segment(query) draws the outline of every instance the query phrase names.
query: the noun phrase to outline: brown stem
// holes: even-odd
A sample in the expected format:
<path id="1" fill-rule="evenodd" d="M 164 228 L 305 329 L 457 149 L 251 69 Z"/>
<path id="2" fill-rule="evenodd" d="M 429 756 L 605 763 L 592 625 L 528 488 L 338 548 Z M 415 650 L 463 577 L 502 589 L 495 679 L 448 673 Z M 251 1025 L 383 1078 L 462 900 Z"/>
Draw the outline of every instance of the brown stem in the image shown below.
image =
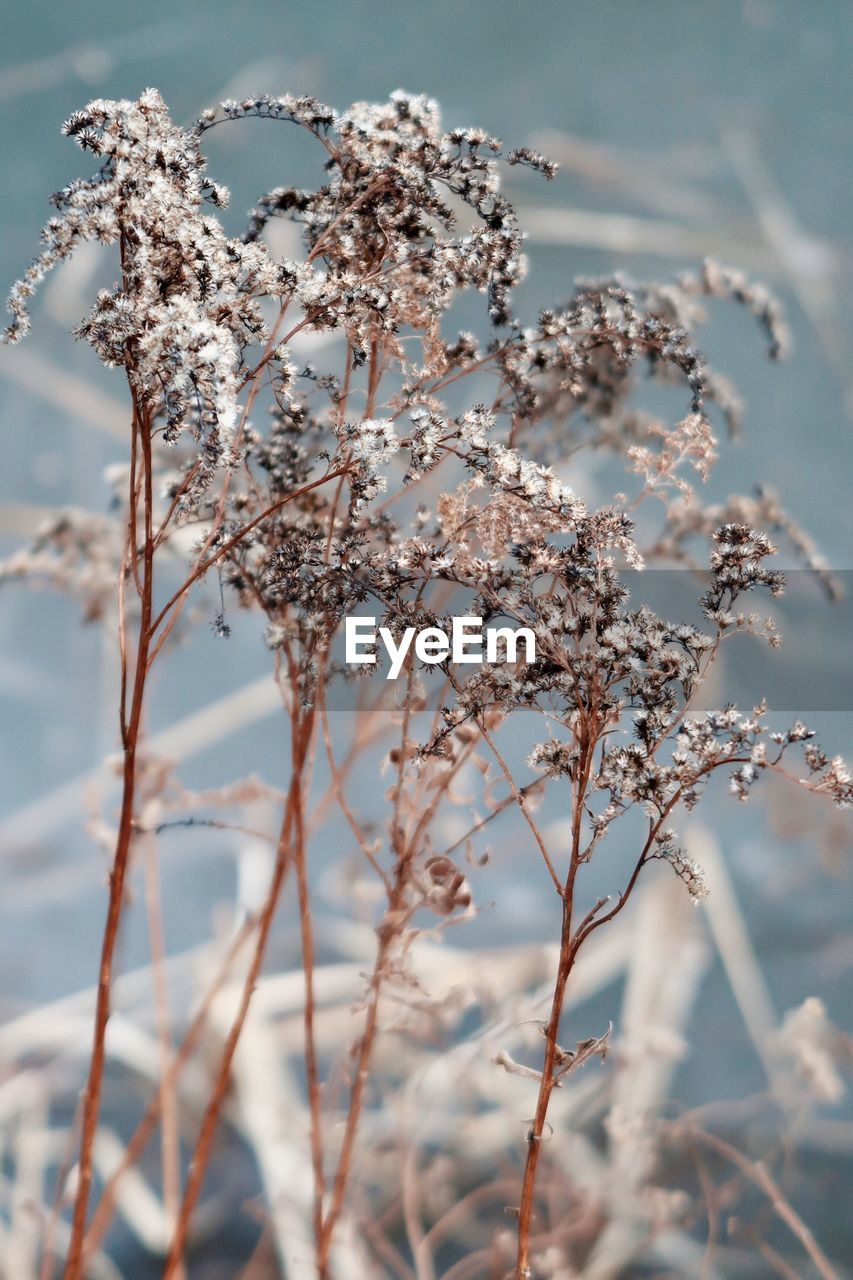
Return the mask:
<path id="1" fill-rule="evenodd" d="M 143 714 L 152 608 L 154 543 L 150 416 L 134 401 L 134 420 L 141 447 L 144 514 L 144 534 L 141 607 L 130 713 L 123 734 L 123 774 L 121 811 L 113 865 L 110 873 L 108 907 L 101 952 L 92 1054 L 83 1105 L 77 1189 L 74 1206 L 71 1236 L 64 1275 L 66 1280 L 82 1280 L 82 1252 L 93 1173 L 93 1150 L 98 1122 L 105 1064 L 105 1040 L 110 1011 L 113 965 L 124 899 L 124 889 L 134 832 L 133 817 L 137 750 Z M 136 535 L 136 496 L 130 491 L 129 536 L 134 546 Z"/>
<path id="2" fill-rule="evenodd" d="M 575 883 L 582 862 L 581 841 L 583 807 L 593 765 L 597 725 L 591 712 L 584 718 L 587 724 L 580 740 L 580 757 L 577 770 L 573 778 L 573 807 L 571 857 L 565 888 L 562 894 L 562 911 L 560 951 L 550 1014 L 545 1031 L 545 1051 L 535 1114 L 528 1133 L 526 1157 L 518 1219 L 518 1244 L 515 1280 L 528 1280 L 532 1274 L 529 1261 L 531 1232 L 534 1210 L 536 1175 L 551 1095 L 556 1084 L 555 1068 L 557 1061 L 559 1030 L 567 982 L 585 934 L 581 929 L 573 936 L 573 907 Z"/>
<path id="3" fill-rule="evenodd" d="M 77 1132 L 82 1104 L 82 1097 L 78 1102 L 73 1123 L 69 1130 L 67 1142 L 56 1180 L 56 1186 L 49 1216 L 44 1232 L 42 1244 L 42 1261 L 38 1280 L 53 1280 L 58 1256 L 58 1251 L 54 1244 L 57 1227 L 64 1205 L 69 1173 L 74 1163 L 77 1152 Z"/>
<path id="4" fill-rule="evenodd" d="M 331 1247 L 336 1226 L 342 1211 L 352 1167 L 352 1159 L 361 1116 L 373 1050 L 378 1031 L 379 997 L 392 942 L 399 937 L 401 926 L 391 927 L 389 922 L 404 910 L 413 846 L 404 840 L 400 817 L 412 699 L 413 663 L 409 661 L 407 676 L 407 693 L 401 727 L 400 748 L 391 822 L 392 845 L 397 856 L 393 882 L 389 885 L 386 877 L 382 875 L 388 894 L 388 905 L 385 919 L 377 929 L 378 943 L 369 988 L 368 1002 L 364 1026 L 355 1057 L 355 1072 L 351 1089 L 341 1150 L 337 1162 L 329 1207 L 315 1232 L 317 1243 L 317 1267 L 320 1280 L 327 1280 Z"/>
<path id="5" fill-rule="evenodd" d="M 270 888 L 259 918 L 257 942 L 243 986 L 239 1008 L 226 1040 L 213 1090 L 207 1106 L 194 1152 L 173 1238 L 163 1272 L 163 1280 L 174 1280 L 181 1267 L 191 1219 L 200 1194 L 222 1106 L 228 1090 L 233 1059 L 260 973 L 272 924 L 289 862 L 291 830 L 293 825 L 296 775 L 294 775 L 284 813 Z"/>
<path id="6" fill-rule="evenodd" d="M 539 849 L 557 893 L 563 898 L 564 890 L 544 840 L 525 800 L 525 793 L 518 786 L 504 758 L 488 730 L 483 716 L 478 716 L 476 723 L 479 730 L 499 765 L 521 813 L 532 833 Z M 458 684 L 453 680 L 454 687 L 459 690 Z"/>
<path id="7" fill-rule="evenodd" d="M 180 1133 L 175 1082 L 168 1079 L 168 1067 L 173 1051 L 165 961 L 166 951 L 155 834 L 147 832 L 143 840 L 145 890 L 155 1001 L 155 1018 L 160 1049 L 161 1067 L 159 1090 L 161 1118 L 161 1155 L 163 1202 L 169 1229 L 174 1227 L 181 1196 Z M 176 1280 L 186 1280 L 181 1272 Z"/>
<path id="8" fill-rule="evenodd" d="M 379 997 L 391 944 L 397 934 L 388 924 L 378 926 L 379 941 L 370 982 L 370 991 L 364 1026 L 355 1057 L 355 1068 L 343 1140 L 336 1170 L 329 1207 L 325 1214 L 318 1237 L 317 1265 L 319 1277 L 324 1280 L 328 1274 L 329 1255 L 335 1229 L 342 1210 L 351 1171 L 353 1152 L 363 1105 L 365 1091 L 369 1076 L 370 1063 L 378 1029 Z M 404 900 L 408 876 L 408 859 L 398 861 L 393 890 L 389 896 L 388 919 L 401 908 Z"/>
<path id="9" fill-rule="evenodd" d="M 287 504 L 328 482 L 342 475 L 348 470 L 348 466 L 341 466 L 293 491 L 269 506 L 240 529 L 205 560 L 197 566 L 183 584 L 164 605 L 151 625 L 150 630 L 153 635 L 173 607 L 210 568 L 238 545 L 259 524 Z"/>
<path id="10" fill-rule="evenodd" d="M 301 939 L 305 996 L 304 1017 L 305 1042 L 304 1049 L 310 1116 L 310 1136 L 314 1185 L 313 1206 L 313 1227 L 316 1242 L 320 1241 L 322 1229 L 325 1181 L 321 1124 L 322 1120 L 319 1070 L 316 1053 L 314 975 L 315 960 L 313 930 L 307 868 L 307 856 L 303 804 L 303 768 L 313 734 L 314 715 L 311 711 L 303 725 L 296 723 L 294 731 L 294 805 L 295 827 L 294 851 Z M 318 1276 L 325 1280 L 326 1272 L 318 1257 Z"/>
<path id="11" fill-rule="evenodd" d="M 614 907 L 602 916 L 596 915 L 608 899 L 600 899 L 574 931 L 572 927 L 572 907 L 576 877 L 583 862 L 581 850 L 581 817 L 584 798 L 589 783 L 597 733 L 594 728 L 591 738 L 582 748 L 578 779 L 575 788 L 571 863 L 564 896 L 560 951 L 550 1016 L 545 1031 L 546 1046 L 535 1115 L 528 1134 L 528 1148 L 524 1171 L 518 1223 L 518 1247 L 515 1280 L 530 1280 L 530 1238 L 533 1216 L 536 1173 L 550 1098 L 557 1081 L 554 1074 L 558 1044 L 558 1033 L 567 982 L 581 947 L 596 929 L 612 920 L 623 910 L 633 893 L 642 870 L 649 858 L 655 838 L 669 814 L 682 797 L 681 789 L 672 797 L 656 819 L 650 821 L 647 837 L 625 888 Z M 712 770 L 713 764 L 701 772 Z"/>
<path id="12" fill-rule="evenodd" d="M 529 1263 L 531 1230 L 533 1218 L 536 1173 L 546 1125 L 548 1107 L 555 1082 L 555 1070 L 559 1028 L 567 982 L 572 968 L 576 952 L 572 944 L 572 902 L 567 896 L 563 901 L 560 953 L 550 1014 L 545 1033 L 545 1051 L 535 1114 L 528 1131 L 527 1149 L 518 1219 L 518 1245 L 516 1269 L 516 1280 L 529 1280 L 532 1274 Z"/>
<path id="13" fill-rule="evenodd" d="M 783 1194 L 779 1186 L 761 1161 L 753 1161 L 732 1145 L 715 1135 L 695 1127 L 685 1125 L 684 1130 L 690 1138 L 710 1148 L 732 1163 L 748 1179 L 766 1195 L 775 1213 L 799 1241 L 823 1280 L 839 1280 L 838 1273 L 816 1241 L 812 1232 Z M 673 1125 L 673 1132 L 678 1134 L 680 1125 Z"/>
<path id="14" fill-rule="evenodd" d="M 121 1178 L 139 1159 L 155 1131 L 161 1110 L 162 1090 L 157 1090 L 127 1144 L 123 1157 L 117 1167 L 107 1179 L 85 1238 L 83 1257 L 85 1262 L 89 1255 L 98 1249 L 114 1213 L 117 1185 Z M 240 951 L 258 922 L 250 916 L 244 922 L 231 941 L 224 959 L 202 1001 L 193 1017 L 181 1043 L 175 1052 L 164 1074 L 162 1085 L 167 1088 L 174 1089 L 182 1069 L 198 1045 L 212 1004 Z"/>

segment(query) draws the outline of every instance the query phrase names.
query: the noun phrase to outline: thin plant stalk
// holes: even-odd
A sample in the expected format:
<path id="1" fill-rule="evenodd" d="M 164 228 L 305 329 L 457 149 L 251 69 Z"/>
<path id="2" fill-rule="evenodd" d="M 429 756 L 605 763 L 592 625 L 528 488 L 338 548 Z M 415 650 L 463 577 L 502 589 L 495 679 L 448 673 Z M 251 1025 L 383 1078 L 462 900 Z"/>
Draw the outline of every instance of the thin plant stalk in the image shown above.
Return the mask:
<path id="1" fill-rule="evenodd" d="M 155 995 L 155 1010 L 161 1058 L 159 1093 L 161 1117 L 161 1155 L 163 1198 L 166 1220 L 171 1231 L 176 1221 L 181 1196 L 180 1133 L 175 1081 L 169 1079 L 167 1068 L 173 1053 L 168 994 L 165 966 L 166 955 L 155 835 L 151 832 L 144 837 L 144 866 L 146 906 L 149 924 L 149 934 Z M 175 1280 L 184 1280 L 184 1276 L 179 1272 Z"/>
<path id="2" fill-rule="evenodd" d="M 154 1133 L 161 1113 L 162 1090 L 158 1090 L 152 1098 L 127 1145 L 123 1159 L 106 1181 L 86 1235 L 84 1246 L 84 1260 L 99 1248 L 114 1213 L 117 1184 L 123 1175 L 137 1162 Z M 220 989 L 225 982 L 240 951 L 248 940 L 258 923 L 254 917 L 248 917 L 231 940 L 224 959 L 191 1021 L 182 1041 L 174 1053 L 165 1072 L 163 1083 L 167 1088 L 174 1089 L 182 1069 L 197 1047 L 211 1007 Z"/>
<path id="3" fill-rule="evenodd" d="M 133 425 L 133 455 L 141 461 L 143 536 L 140 611 L 129 713 L 126 708 L 127 673 L 125 660 L 122 670 L 121 728 L 123 755 L 121 814 L 109 884 L 108 905 L 100 958 L 92 1052 L 83 1105 L 77 1187 L 74 1204 L 71 1235 L 65 1270 L 66 1280 L 81 1280 L 83 1247 L 93 1172 L 93 1151 L 98 1122 L 106 1055 L 105 1040 L 110 1011 L 113 966 L 125 894 L 125 883 L 134 835 L 134 804 L 137 776 L 137 753 L 143 719 L 153 604 L 154 568 L 153 492 L 150 415 L 134 396 Z M 128 525 L 128 537 L 134 561 L 137 533 L 137 502 L 132 467 Z"/>
<path id="4" fill-rule="evenodd" d="M 273 921 L 291 857 L 297 775 L 294 774 L 283 818 L 272 877 L 266 899 L 259 915 L 256 942 L 244 983 L 238 1010 L 224 1046 L 214 1084 L 193 1154 L 188 1178 L 163 1274 L 164 1280 L 174 1280 L 181 1268 L 192 1216 L 200 1194 L 210 1156 L 222 1106 L 227 1093 L 233 1060 L 241 1032 L 247 1018 L 252 997 L 260 974 Z"/>

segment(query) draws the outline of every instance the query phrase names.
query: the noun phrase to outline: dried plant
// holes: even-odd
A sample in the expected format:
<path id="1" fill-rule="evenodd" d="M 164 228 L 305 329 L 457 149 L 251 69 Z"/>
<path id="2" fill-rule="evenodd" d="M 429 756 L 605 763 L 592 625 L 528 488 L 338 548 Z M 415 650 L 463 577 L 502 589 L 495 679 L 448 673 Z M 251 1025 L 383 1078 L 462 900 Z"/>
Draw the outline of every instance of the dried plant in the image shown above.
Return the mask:
<path id="1" fill-rule="evenodd" d="M 261 97 L 224 104 L 181 129 L 153 89 L 134 102 L 94 101 L 63 126 L 100 168 L 56 194 L 42 254 L 11 292 L 9 342 L 27 332 L 29 300 L 43 275 L 88 240 L 118 247 L 120 281 L 101 293 L 77 330 L 107 366 L 123 366 L 132 403 L 117 525 L 68 512 L 4 569 L 69 585 L 82 594 L 89 616 L 108 615 L 111 593 L 118 591 L 122 784 L 65 1276 L 78 1280 L 97 1253 L 114 1208 L 121 1176 L 169 1114 L 177 1078 L 194 1051 L 225 971 L 164 1066 L 159 1090 L 90 1217 L 115 955 L 130 859 L 173 825 L 198 821 L 192 811 L 265 797 L 281 807 L 273 873 L 263 902 L 234 940 L 250 950 L 182 1188 L 175 1134 L 163 1172 L 173 1191 L 164 1277 L 183 1275 L 188 1240 L 285 880 L 295 875 L 302 946 L 303 1036 L 309 1112 L 314 1266 L 321 1280 L 343 1272 L 336 1265 L 380 1034 L 417 1037 L 440 1014 L 423 1000 L 414 960 L 419 940 L 472 914 L 470 873 L 487 826 L 511 810 L 523 819 L 531 854 L 554 889 L 557 952 L 542 1052 L 531 1066 L 500 1050 L 494 1061 L 536 1096 L 518 1191 L 512 1263 L 503 1232 L 464 1275 L 569 1275 L 591 1252 L 582 1220 L 543 1244 L 544 1193 L 538 1178 L 555 1093 L 610 1045 L 602 1028 L 569 1048 L 560 1029 L 573 973 L 591 938 L 624 910 L 649 864 L 667 862 L 696 903 L 706 895 L 703 869 L 687 855 L 671 822 L 679 810 L 692 810 L 719 770 L 742 802 L 764 773 L 780 774 L 844 807 L 853 796 L 845 762 L 825 757 L 801 722 L 779 732 L 768 724 L 766 708 L 696 710 L 696 700 L 727 640 L 748 631 L 779 643 L 774 627 L 745 604 L 747 594 L 784 590 L 768 528 L 829 581 L 809 542 L 766 494 L 706 507 L 697 489 L 717 460 L 719 426 L 735 426 L 736 402 L 727 383 L 707 367 L 693 339 L 707 297 L 738 301 L 763 325 L 772 359 L 788 346 L 778 307 L 766 290 L 713 263 L 670 284 L 581 281 L 566 300 L 522 324 L 513 295 L 525 272 L 520 221 L 500 188 L 501 165 L 524 165 L 552 179 L 555 166 L 525 147 L 509 152 L 478 128 L 443 131 L 435 102 L 397 92 L 386 104 L 358 104 L 341 114 L 309 98 Z M 148 679 L 201 581 L 216 582 L 215 632 L 226 638 L 235 606 L 259 616 L 289 728 L 290 774 L 276 794 L 252 782 L 214 797 L 186 794 L 168 767 L 146 756 L 143 733 Z M 379 897 L 374 954 L 342 1086 L 321 1047 L 310 838 L 330 805 L 341 812 Z M 202 145 L 209 130 L 245 118 L 292 123 L 316 139 L 324 169 L 319 188 L 275 187 L 257 203 L 242 239 L 228 238 L 216 214 L 229 193 L 207 177 Z M 408 628 L 451 630 L 454 613 L 529 629 L 536 654 L 476 666 L 405 654 L 395 707 L 383 710 L 383 679 L 356 678 L 333 647 L 345 620 L 367 611 L 398 645 Z M 627 576 L 649 564 L 694 566 L 710 569 L 699 603 L 702 624 L 668 620 L 629 599 Z M 621 458 L 630 490 L 609 506 L 591 506 L 567 483 L 580 454 Z M 366 823 L 349 793 L 355 760 L 386 751 L 385 826 Z M 589 903 L 582 876 L 589 863 L 626 844 L 634 850 L 626 881 Z M 677 389 L 683 405 L 674 424 L 640 411 L 634 393 L 647 378 Z M 302 227 L 302 260 L 280 261 L 263 238 L 279 217 Z M 442 815 L 468 807 L 470 778 L 479 778 L 481 815 L 453 840 L 441 839 Z M 449 331 L 467 292 L 485 296 L 485 333 Z M 542 725 L 522 781 L 510 730 L 526 715 Z M 534 816 L 544 793 L 568 820 L 568 841 L 556 848 Z M 295 358 L 298 334 L 332 334 L 323 369 Z M 405 1223 L 419 1280 L 432 1272 L 409 1211 Z M 802 1067 L 829 1082 L 832 1068 L 812 1052 Z M 327 1116 L 333 1094 L 343 1095 L 335 1130 Z M 791 1036 L 814 1011 L 786 1024 Z M 372 1248 L 393 1249 L 374 1231 Z"/>

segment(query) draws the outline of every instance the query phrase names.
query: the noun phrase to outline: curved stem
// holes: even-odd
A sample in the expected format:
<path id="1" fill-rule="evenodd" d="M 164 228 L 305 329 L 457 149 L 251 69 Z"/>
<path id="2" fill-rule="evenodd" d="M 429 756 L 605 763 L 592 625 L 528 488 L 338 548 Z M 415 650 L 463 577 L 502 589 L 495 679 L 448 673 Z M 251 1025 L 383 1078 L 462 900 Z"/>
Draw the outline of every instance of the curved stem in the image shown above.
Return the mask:
<path id="1" fill-rule="evenodd" d="M 576 952 L 572 945 L 572 901 L 567 897 L 563 901 L 560 953 L 550 1014 L 545 1033 L 545 1052 L 535 1114 L 528 1131 L 527 1149 L 518 1219 L 518 1246 L 516 1268 L 516 1280 L 529 1280 L 532 1275 L 529 1260 L 537 1168 L 546 1125 L 548 1107 L 555 1082 L 554 1070 L 556 1063 L 559 1027 L 567 982 L 572 968 Z"/>
<path id="2" fill-rule="evenodd" d="M 92 1054 L 83 1104 L 77 1190 L 74 1205 L 71 1237 L 64 1276 L 66 1280 L 81 1280 L 83 1246 L 93 1173 L 93 1151 L 99 1116 L 106 1055 L 105 1042 L 110 1010 L 113 964 L 124 900 L 125 883 L 134 834 L 133 816 L 136 780 L 136 757 L 143 715 L 152 611 L 154 546 L 151 441 L 151 418 L 134 402 L 134 432 L 140 444 L 144 534 L 141 585 L 141 606 L 130 711 L 125 724 L 122 713 L 123 765 L 121 811 L 115 851 L 110 875 L 107 915 L 101 949 Z M 128 534 L 131 547 L 136 543 L 137 502 L 134 485 L 131 489 Z"/>
<path id="3" fill-rule="evenodd" d="M 322 1229 L 325 1182 L 323 1151 L 320 1078 L 317 1057 L 315 1026 L 316 1005 L 314 979 L 315 961 L 314 935 L 308 878 L 306 837 L 303 804 L 303 774 L 314 729 L 314 712 L 310 711 L 304 724 L 296 724 L 294 731 L 294 855 L 302 952 L 305 999 L 304 1012 L 304 1055 L 311 1122 L 310 1133 L 313 1180 L 313 1231 L 319 1247 Z M 318 1255 L 318 1275 L 325 1280 L 326 1271 Z"/>
<path id="4" fill-rule="evenodd" d="M 350 468 L 347 464 L 329 472 L 323 476 L 300 487 L 269 506 L 230 537 L 206 559 L 196 567 L 182 585 L 165 604 L 150 625 L 149 641 L 176 603 L 182 599 L 194 584 L 215 564 L 230 552 L 258 525 L 289 503 L 328 482 L 341 476 Z M 152 657 L 159 651 L 159 643 Z"/>
<path id="5" fill-rule="evenodd" d="M 193 1155 L 184 1195 L 163 1274 L 163 1280 L 174 1280 L 181 1267 L 190 1224 L 202 1187 L 222 1106 L 231 1080 L 231 1069 L 238 1042 L 249 1011 L 250 1002 L 258 981 L 273 921 L 290 859 L 297 775 L 294 775 L 284 813 L 272 878 L 265 903 L 259 916 L 257 941 L 243 986 L 238 1011 L 226 1040 L 213 1090 L 207 1106 Z"/>
<path id="6" fill-rule="evenodd" d="M 162 1089 L 155 1092 L 126 1147 L 121 1161 L 106 1180 L 84 1241 L 83 1262 L 99 1248 L 115 1210 L 118 1183 L 126 1172 L 138 1161 L 154 1134 L 161 1111 Z M 175 1051 L 163 1076 L 162 1086 L 170 1090 L 176 1087 L 181 1071 L 197 1047 L 206 1024 L 211 1005 L 227 978 L 233 963 L 258 923 L 254 917 L 248 916 L 233 936 L 223 961 L 192 1019 L 180 1045 Z"/>

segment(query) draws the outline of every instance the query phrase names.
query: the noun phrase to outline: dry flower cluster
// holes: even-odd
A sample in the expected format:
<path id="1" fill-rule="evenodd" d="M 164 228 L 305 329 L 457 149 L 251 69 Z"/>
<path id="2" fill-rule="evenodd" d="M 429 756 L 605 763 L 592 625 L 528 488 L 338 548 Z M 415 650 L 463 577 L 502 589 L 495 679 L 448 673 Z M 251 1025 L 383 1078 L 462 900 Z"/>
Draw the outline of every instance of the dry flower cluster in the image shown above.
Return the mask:
<path id="1" fill-rule="evenodd" d="M 65 1277 L 81 1280 L 114 1210 L 118 1171 L 91 1212 L 115 961 L 130 862 L 156 831 L 142 811 L 190 809 L 192 800 L 146 755 L 143 731 L 148 681 L 199 583 L 216 584 L 215 632 L 226 638 L 234 607 L 257 613 L 281 695 L 290 743 L 272 882 L 240 939 L 251 952 L 189 1163 L 171 1170 L 177 1190 L 163 1276 L 183 1276 L 200 1194 L 286 877 L 296 878 L 304 981 L 303 1038 L 310 1120 L 311 1245 L 317 1277 L 329 1280 L 351 1194 L 389 991 L 413 1007 L 421 1000 L 411 958 L 418 934 L 472 914 L 470 874 L 483 828 L 511 809 L 524 820 L 532 863 L 554 886 L 557 954 L 541 1055 L 526 1065 L 501 1052 L 498 1063 L 535 1097 L 515 1192 L 512 1262 L 503 1225 L 480 1268 L 446 1274 L 532 1277 L 580 1275 L 587 1232 L 548 1235 L 542 1178 L 553 1090 L 608 1046 L 608 1034 L 563 1046 L 563 1010 L 575 966 L 589 939 L 623 910 L 649 863 L 667 862 L 695 902 L 707 894 L 702 868 L 687 855 L 671 822 L 698 803 L 713 774 L 722 771 L 739 801 L 770 771 L 848 807 L 853 783 L 842 759 L 826 759 L 803 724 L 771 732 L 764 708 L 694 711 L 695 697 L 728 639 L 747 631 L 779 639 L 745 598 L 784 590 L 767 528 L 822 573 L 810 544 L 767 494 L 705 507 L 697 488 L 717 459 L 719 426 L 736 426 L 737 402 L 726 382 L 707 367 L 692 338 L 707 297 L 734 300 L 756 315 L 774 359 L 788 346 L 777 305 L 763 288 L 713 263 L 668 285 L 588 280 L 530 323 L 516 318 L 514 290 L 525 274 L 522 228 L 500 185 L 502 165 L 524 165 L 552 179 L 555 166 L 525 147 L 509 152 L 480 129 L 443 130 L 435 102 L 401 93 L 339 113 L 313 99 L 264 96 L 220 105 L 187 129 L 176 125 L 154 89 L 134 101 L 94 101 L 63 128 L 97 162 L 98 172 L 57 192 L 41 255 L 11 292 L 9 342 L 27 333 L 29 300 L 44 275 L 88 240 L 116 247 L 120 276 L 76 329 L 108 367 L 123 366 L 132 404 L 120 504 L 114 520 L 68 512 L 2 571 L 63 584 L 81 594 L 88 616 L 109 618 L 118 593 L 122 801 L 112 863 L 90 1069 L 82 1107 Z M 533 629 L 535 661 L 440 668 L 441 693 L 432 711 L 420 665 L 409 655 L 397 708 L 386 716 L 387 823 L 367 828 L 346 789 L 351 770 L 330 711 L 331 690 L 353 675 L 335 661 L 332 647 L 346 617 L 369 611 L 397 637 L 407 626 L 451 628 L 450 604 L 464 599 L 464 613 Z M 359 1031 L 344 1067 L 326 1062 L 318 1029 L 311 845 L 315 771 L 322 771 L 380 897 L 373 964 L 361 1002 Z M 295 125 L 317 140 L 324 177 L 314 191 L 279 185 L 258 201 L 241 239 L 227 236 L 217 213 L 229 192 L 207 176 L 202 146 L 208 131 L 245 118 Z M 624 571 L 650 564 L 693 566 L 709 567 L 700 629 L 629 601 Z M 633 494 L 596 510 L 568 484 L 580 452 L 621 456 Z M 449 847 L 436 828 L 472 765 L 481 774 L 487 813 Z M 583 870 L 617 839 L 636 842 L 628 879 L 595 903 L 585 899 Z M 134 1160 L 166 1114 L 166 1099 L 200 1034 L 193 1022 L 131 1144 Z M 683 412 L 674 424 L 639 411 L 633 392 L 645 378 L 681 389 Z M 538 717 L 542 727 L 524 779 L 502 740 L 516 714 Z M 570 822 L 567 844 L 553 848 L 536 822 L 535 801 L 548 787 Z M 278 217 L 301 226 L 305 253 L 299 261 L 278 260 L 263 237 Z M 450 331 L 453 309 L 467 292 L 485 298 L 486 335 Z M 321 370 L 295 357 L 297 334 L 332 333 L 334 358 Z M 806 1048 L 801 1071 L 832 1088 L 832 1066 Z M 653 1216 L 665 1224 L 681 1205 L 659 1188 Z M 366 712 L 352 733 L 359 747 L 371 746 Z M 801 1036 L 813 1007 L 785 1025 L 788 1037 Z M 429 1275 L 418 1240 L 411 1240 L 418 1276 Z M 478 403 L 464 401 L 466 379 L 476 383 Z M 218 803 L 245 800 L 239 788 Z"/>

